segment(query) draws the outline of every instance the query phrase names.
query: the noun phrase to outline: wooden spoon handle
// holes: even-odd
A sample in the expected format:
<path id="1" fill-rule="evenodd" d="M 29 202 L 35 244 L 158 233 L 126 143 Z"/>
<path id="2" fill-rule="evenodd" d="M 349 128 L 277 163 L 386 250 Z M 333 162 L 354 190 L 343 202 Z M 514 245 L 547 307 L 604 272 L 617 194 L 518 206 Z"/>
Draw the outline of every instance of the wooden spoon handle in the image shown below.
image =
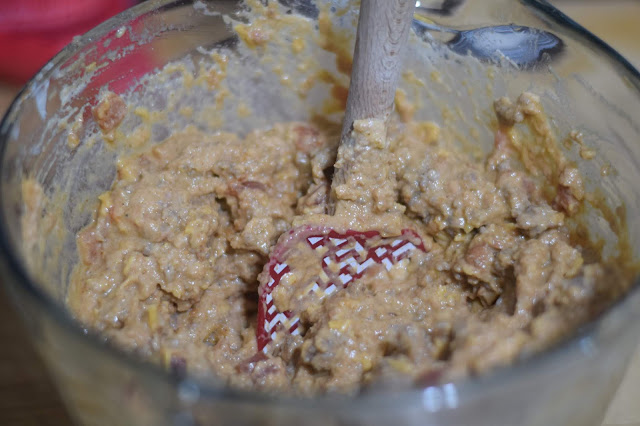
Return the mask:
<path id="1" fill-rule="evenodd" d="M 393 110 L 395 92 L 401 69 L 402 49 L 406 44 L 416 0 L 362 0 L 361 4 L 351 79 L 342 133 L 343 137 L 350 131 L 355 120 L 371 118 L 386 119 Z"/>

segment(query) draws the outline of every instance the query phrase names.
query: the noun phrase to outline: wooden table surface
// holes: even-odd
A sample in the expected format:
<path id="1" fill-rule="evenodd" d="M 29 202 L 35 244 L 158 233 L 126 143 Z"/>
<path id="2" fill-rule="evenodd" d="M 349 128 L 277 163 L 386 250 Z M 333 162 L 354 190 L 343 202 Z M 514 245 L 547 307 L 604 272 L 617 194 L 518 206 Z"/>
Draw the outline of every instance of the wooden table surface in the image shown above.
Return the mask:
<path id="1" fill-rule="evenodd" d="M 0 351 L 0 425 L 63 425 L 70 424 L 70 419 L 49 379 L 47 372 L 26 338 L 22 325 L 2 290 L 0 290 L 0 339 L 2 349 Z M 570 16 L 598 35 L 617 49 L 633 63 L 640 68 L 640 26 L 637 21 L 640 16 L 640 0 L 557 0 L 553 2 Z M 635 355 L 621 386 L 609 409 L 603 426 L 640 425 L 640 349 Z M 17 89 L 0 83 L 0 114 L 4 111 L 9 104 Z"/>

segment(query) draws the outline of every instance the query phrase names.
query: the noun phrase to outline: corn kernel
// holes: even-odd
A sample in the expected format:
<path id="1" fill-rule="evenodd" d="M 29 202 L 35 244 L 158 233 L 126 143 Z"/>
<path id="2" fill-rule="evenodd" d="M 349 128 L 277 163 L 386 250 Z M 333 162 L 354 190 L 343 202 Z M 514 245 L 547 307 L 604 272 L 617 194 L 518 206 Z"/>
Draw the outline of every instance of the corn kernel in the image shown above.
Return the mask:
<path id="1" fill-rule="evenodd" d="M 98 198 L 101 202 L 99 210 L 99 217 L 103 217 L 109 214 L 109 211 L 113 205 L 110 192 L 106 192 L 102 194 L 101 194 Z"/>
<path id="2" fill-rule="evenodd" d="M 361 364 L 364 371 L 370 371 L 373 365 L 371 359 L 367 358 L 369 357 L 364 357 L 360 360 L 360 364 Z"/>
<path id="3" fill-rule="evenodd" d="M 344 319 L 340 320 L 330 320 L 328 323 L 329 327 L 333 330 L 338 330 L 336 331 L 342 332 L 346 331 L 350 324 L 350 320 L 348 319 Z"/>
<path id="4" fill-rule="evenodd" d="M 297 54 L 298 53 L 299 53 L 304 49 L 305 45 L 304 40 L 300 38 L 295 38 L 292 42 L 291 47 L 293 52 Z"/>
<path id="5" fill-rule="evenodd" d="M 151 305 L 147 310 L 147 317 L 149 328 L 152 330 L 156 330 L 158 326 L 158 306 L 156 305 Z"/>
<path id="6" fill-rule="evenodd" d="M 408 360 L 401 358 L 390 358 L 386 360 L 390 366 L 395 370 L 402 373 L 407 374 L 411 374 L 414 370 L 413 366 Z"/>

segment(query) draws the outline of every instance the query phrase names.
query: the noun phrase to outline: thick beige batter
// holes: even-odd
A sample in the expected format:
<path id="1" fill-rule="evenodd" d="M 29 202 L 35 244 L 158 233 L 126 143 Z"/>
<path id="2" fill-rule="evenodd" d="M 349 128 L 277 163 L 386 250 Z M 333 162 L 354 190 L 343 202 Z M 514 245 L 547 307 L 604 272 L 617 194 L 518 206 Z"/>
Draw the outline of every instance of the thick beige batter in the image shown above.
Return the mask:
<path id="1" fill-rule="evenodd" d="M 325 217 L 338 132 L 306 123 L 276 124 L 270 129 L 253 132 L 243 140 L 232 134 L 203 134 L 193 129 L 177 134 L 147 152 L 118 161 L 118 177 L 111 190 L 103 194 L 94 221 L 78 234 L 79 263 L 69 290 L 68 305 L 81 322 L 114 343 L 158 363 L 177 374 L 189 373 L 213 377 L 239 388 L 309 395 L 331 392 L 356 393 L 367 388 L 416 386 L 479 374 L 550 346 L 598 313 L 627 288 L 626 270 L 603 263 L 595 247 L 569 232 L 567 222 L 583 207 L 584 193 L 580 173 L 558 151 L 536 96 L 524 94 L 514 103 L 504 98 L 495 103 L 499 123 L 493 152 L 480 163 L 443 141 L 435 124 L 414 122 L 391 125 L 388 152 L 371 145 L 369 154 L 378 162 L 362 162 L 364 176 L 377 176 L 370 171 L 384 161 L 386 182 L 359 182 L 337 191 L 338 214 L 352 226 L 392 232 L 407 225 L 421 233 L 428 249 L 411 270 L 374 271 L 328 299 L 314 311 L 312 328 L 283 342 L 273 355 L 258 354 L 256 340 L 257 279 L 277 238 L 295 223 Z M 512 125 L 527 123 L 548 146 L 537 152 L 512 136 Z M 353 187 L 366 194 L 372 216 L 358 216 Z M 366 133 L 370 123 L 359 122 L 355 132 Z"/>

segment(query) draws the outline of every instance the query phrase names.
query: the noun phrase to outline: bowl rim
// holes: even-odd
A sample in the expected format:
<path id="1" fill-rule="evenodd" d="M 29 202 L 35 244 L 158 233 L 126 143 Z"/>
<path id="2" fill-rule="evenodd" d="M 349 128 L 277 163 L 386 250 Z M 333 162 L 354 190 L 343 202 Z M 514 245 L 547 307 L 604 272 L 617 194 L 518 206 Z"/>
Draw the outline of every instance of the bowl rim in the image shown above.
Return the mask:
<path id="1" fill-rule="evenodd" d="M 256 391 L 244 391 L 197 377 L 176 377 L 160 367 L 107 342 L 98 333 L 84 329 L 61 304 L 41 290 L 27 272 L 27 268 L 19 258 L 17 248 L 11 246 L 2 190 L 0 185 L 0 261 L 6 275 L 1 284 L 6 287 L 12 285 L 23 291 L 65 331 L 74 339 L 113 359 L 125 367 L 176 389 L 184 383 L 198 386 L 200 397 L 255 404 L 279 404 L 282 408 L 309 409 L 353 409 L 360 407 L 376 411 L 385 410 L 399 400 L 423 399 L 423 393 L 436 387 L 442 392 L 455 392 L 455 406 L 445 404 L 435 410 L 427 410 L 435 413 L 448 410 L 472 401 L 480 392 L 485 393 L 510 383 L 550 365 L 574 348 L 579 348 L 583 339 L 597 336 L 603 323 L 615 315 L 624 314 L 628 318 L 640 318 L 640 312 L 633 312 L 634 303 L 640 302 L 640 277 L 636 278 L 626 294 L 597 316 L 581 326 L 567 338 L 543 351 L 510 365 L 498 367 L 488 374 L 480 377 L 468 377 L 454 382 L 409 389 L 360 394 L 347 398 L 340 395 L 322 395 L 312 398 L 271 395 Z M 158 0 L 150 2 L 143 2 L 111 18 L 84 34 L 77 37 L 42 67 L 40 71 L 26 83 L 13 100 L 0 123 L 0 175 L 3 170 L 2 160 L 9 142 L 11 126 L 22 102 L 41 81 L 47 80 L 56 69 L 80 50 L 110 32 L 147 13 L 158 13 L 167 7 L 188 5 L 201 0 Z M 627 73 L 636 90 L 640 93 L 640 72 L 619 53 L 598 37 L 584 28 L 545 0 L 519 0 L 525 5 L 586 41 Z M 601 340 L 610 340 L 634 325 L 627 324 L 617 330 L 617 334 L 604 336 Z M 588 351 L 582 350 L 588 356 Z"/>

